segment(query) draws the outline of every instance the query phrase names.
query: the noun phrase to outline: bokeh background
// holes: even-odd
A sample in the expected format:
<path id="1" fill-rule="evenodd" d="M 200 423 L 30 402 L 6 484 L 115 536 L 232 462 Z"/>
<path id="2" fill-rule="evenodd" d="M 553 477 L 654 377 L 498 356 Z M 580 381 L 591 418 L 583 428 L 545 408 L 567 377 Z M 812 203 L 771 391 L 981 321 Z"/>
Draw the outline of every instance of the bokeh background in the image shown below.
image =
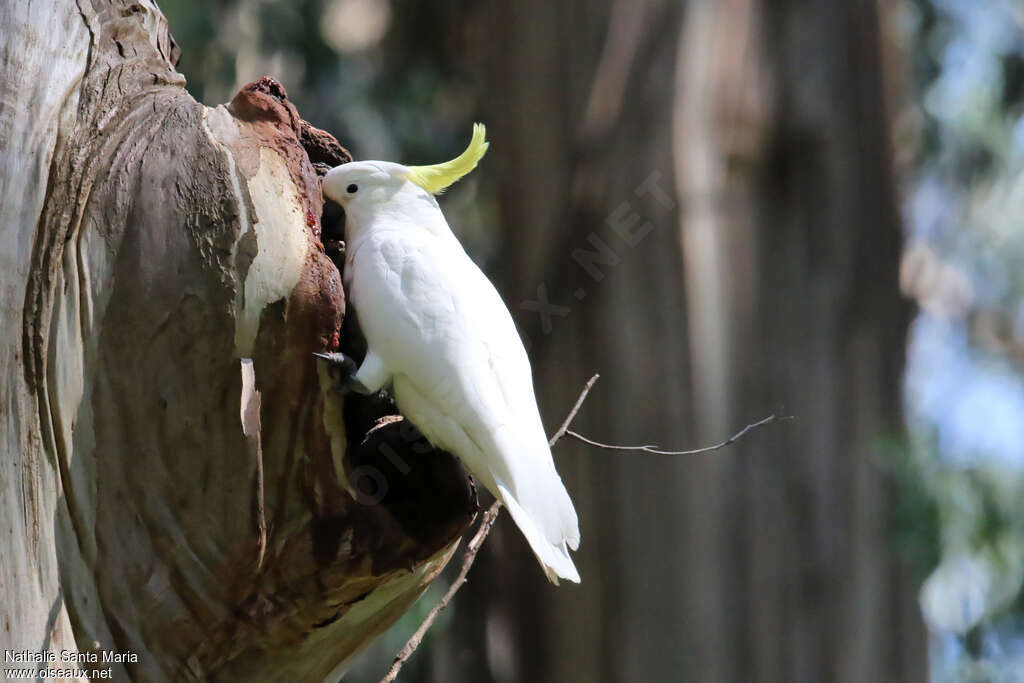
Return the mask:
<path id="1" fill-rule="evenodd" d="M 793 415 L 716 454 L 676 458 L 598 450 L 563 440 L 554 453 L 582 519 L 581 586 L 550 587 L 507 517 L 491 536 L 465 587 L 406 667 L 401 680 L 487 683 L 513 681 L 1024 681 L 1024 138 L 1024 5 L 1018 0 L 879 0 L 871 2 L 768 0 L 550 0 L 413 2 L 409 0 L 162 0 L 192 93 L 208 105 L 226 102 L 241 85 L 266 74 L 280 79 L 305 118 L 335 134 L 358 157 L 434 164 L 461 151 L 473 121 L 486 121 L 492 146 L 480 169 L 441 200 L 453 228 L 502 292 L 529 347 L 544 422 L 555 428 L 592 372 L 603 375 L 575 422 L 578 431 L 607 442 L 686 448 L 710 444 L 771 413 Z M 362 658 L 347 680 L 378 681 L 391 658 L 444 587 L 444 577 L 408 616 Z"/>

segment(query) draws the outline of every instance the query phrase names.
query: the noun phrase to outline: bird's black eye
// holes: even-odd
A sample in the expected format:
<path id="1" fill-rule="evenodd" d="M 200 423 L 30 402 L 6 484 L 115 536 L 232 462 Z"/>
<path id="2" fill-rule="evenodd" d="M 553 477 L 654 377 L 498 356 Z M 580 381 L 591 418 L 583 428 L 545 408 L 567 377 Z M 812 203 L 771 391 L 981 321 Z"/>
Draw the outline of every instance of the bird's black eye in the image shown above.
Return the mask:
<path id="1" fill-rule="evenodd" d="M 354 184 L 349 184 L 346 189 L 347 193 L 351 194 L 355 194 L 358 190 L 358 186 L 357 185 L 353 183 Z"/>

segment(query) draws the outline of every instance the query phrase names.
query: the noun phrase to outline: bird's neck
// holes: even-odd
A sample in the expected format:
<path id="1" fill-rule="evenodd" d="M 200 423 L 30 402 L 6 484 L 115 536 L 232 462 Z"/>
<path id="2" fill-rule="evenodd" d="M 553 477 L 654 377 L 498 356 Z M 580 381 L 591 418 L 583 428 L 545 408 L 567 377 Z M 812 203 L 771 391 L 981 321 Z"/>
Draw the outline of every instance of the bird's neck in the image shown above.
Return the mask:
<path id="1" fill-rule="evenodd" d="M 425 230 L 443 237 L 451 235 L 450 229 L 434 197 L 422 192 L 402 189 L 387 201 L 361 210 L 350 211 L 346 217 L 346 242 L 352 249 L 367 236 L 384 231 L 395 230 L 404 231 Z"/>

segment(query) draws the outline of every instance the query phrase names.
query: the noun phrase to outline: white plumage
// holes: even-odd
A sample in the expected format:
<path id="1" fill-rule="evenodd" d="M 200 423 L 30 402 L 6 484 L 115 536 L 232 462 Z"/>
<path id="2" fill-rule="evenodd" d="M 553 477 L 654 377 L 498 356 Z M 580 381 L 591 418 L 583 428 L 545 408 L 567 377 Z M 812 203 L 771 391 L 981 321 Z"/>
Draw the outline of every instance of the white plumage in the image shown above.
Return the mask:
<path id="1" fill-rule="evenodd" d="M 577 548 L 580 539 L 576 512 L 554 464 L 537 407 L 529 361 L 510 315 L 498 293 L 456 240 L 431 192 L 408 178 L 418 170 L 390 162 L 353 162 L 330 170 L 324 181 L 324 193 L 346 209 L 346 242 L 345 285 L 368 343 L 368 354 L 353 379 L 373 392 L 390 383 L 400 412 L 423 432 L 431 443 L 458 456 L 469 471 L 505 504 L 550 579 L 581 580 L 568 552 Z M 481 125 L 478 142 L 486 149 Z"/>

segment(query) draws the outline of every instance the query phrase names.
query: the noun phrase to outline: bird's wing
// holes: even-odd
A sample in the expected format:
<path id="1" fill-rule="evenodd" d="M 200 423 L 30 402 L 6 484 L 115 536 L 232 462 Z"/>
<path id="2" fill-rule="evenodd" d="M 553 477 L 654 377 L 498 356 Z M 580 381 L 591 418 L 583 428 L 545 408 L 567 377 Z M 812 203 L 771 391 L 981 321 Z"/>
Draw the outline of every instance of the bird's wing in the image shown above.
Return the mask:
<path id="1" fill-rule="evenodd" d="M 456 443 L 438 443 L 452 450 L 497 495 L 510 495 L 543 536 L 551 545 L 576 547 L 579 540 L 578 524 L 573 506 L 555 469 L 536 403 L 529 361 L 509 312 L 496 290 L 454 239 L 446 240 L 435 235 L 402 233 L 399 237 L 378 236 L 373 253 L 361 254 L 353 280 L 353 297 L 367 340 L 393 373 L 407 376 L 419 393 L 460 426 L 479 452 L 460 452 Z M 431 434 L 431 425 L 417 425 L 430 438 L 444 435 Z"/>

